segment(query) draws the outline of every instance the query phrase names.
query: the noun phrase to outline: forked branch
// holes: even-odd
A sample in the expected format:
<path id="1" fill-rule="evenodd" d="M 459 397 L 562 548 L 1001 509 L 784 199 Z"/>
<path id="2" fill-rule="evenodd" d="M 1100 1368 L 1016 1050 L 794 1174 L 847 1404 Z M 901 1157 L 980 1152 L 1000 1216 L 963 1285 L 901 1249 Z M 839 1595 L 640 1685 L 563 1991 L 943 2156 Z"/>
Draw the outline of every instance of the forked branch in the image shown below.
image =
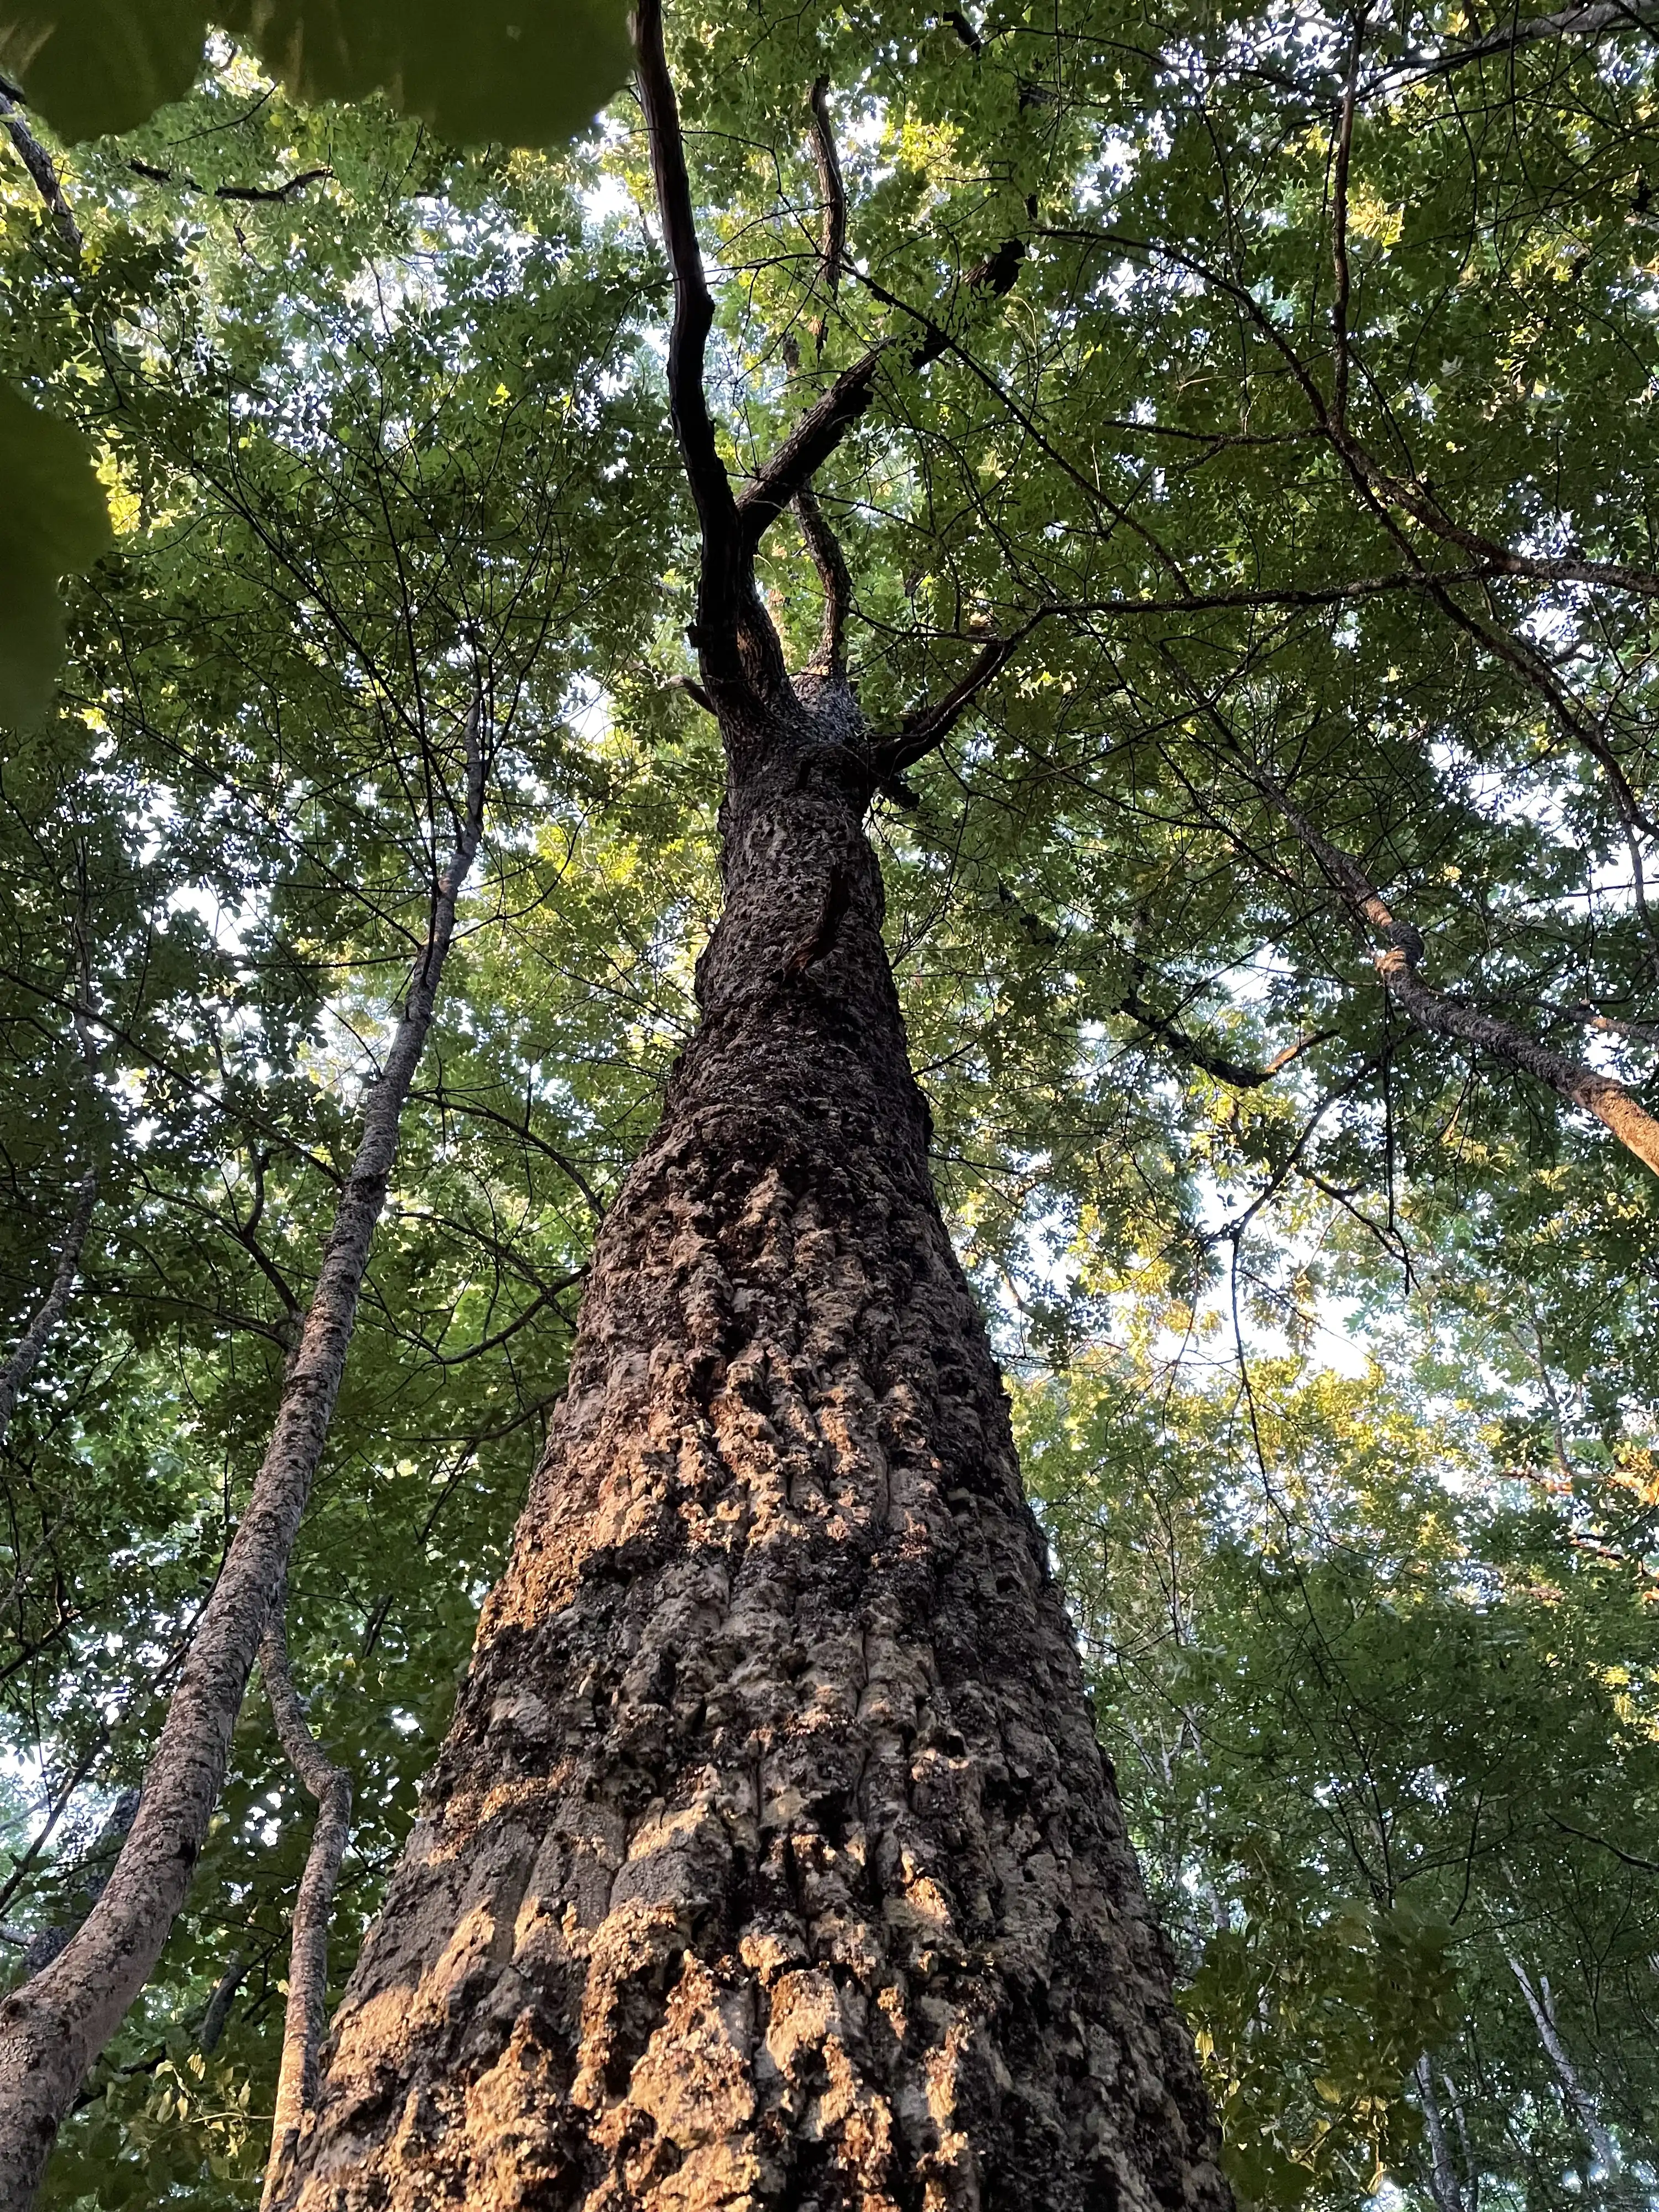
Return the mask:
<path id="1" fill-rule="evenodd" d="M 706 678 L 718 684 L 744 684 L 738 637 L 745 591 L 735 501 L 708 410 L 705 380 L 707 344 L 715 313 L 698 242 L 681 123 L 664 44 L 661 0 L 638 0 L 633 18 L 639 92 L 647 129 L 658 209 L 673 284 L 674 309 L 666 354 L 671 416 L 700 525 L 702 548 L 693 643 L 702 658 Z"/>
<path id="2" fill-rule="evenodd" d="M 838 375 L 817 403 L 802 416 L 738 500 L 738 508 L 745 552 L 750 560 L 766 530 L 812 478 L 873 402 L 878 370 L 890 354 L 905 354 L 913 370 L 924 369 L 951 349 L 951 337 L 941 325 L 917 315 L 924 326 L 921 339 L 893 337 L 881 340 Z M 1025 254 L 1019 240 L 1008 240 L 967 274 L 963 286 L 969 293 L 1001 297 L 1012 288 Z"/>

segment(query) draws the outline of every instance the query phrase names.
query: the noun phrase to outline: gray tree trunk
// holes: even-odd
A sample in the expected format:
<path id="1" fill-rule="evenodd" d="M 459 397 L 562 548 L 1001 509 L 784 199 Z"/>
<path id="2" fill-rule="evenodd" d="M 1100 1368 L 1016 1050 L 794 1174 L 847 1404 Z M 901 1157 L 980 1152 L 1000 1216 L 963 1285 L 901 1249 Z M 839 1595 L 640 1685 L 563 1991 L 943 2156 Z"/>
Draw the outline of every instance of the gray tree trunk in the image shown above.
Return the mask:
<path id="1" fill-rule="evenodd" d="M 1438 2100 L 1434 2089 L 1431 2061 L 1426 2051 L 1418 2060 L 1415 2070 L 1431 2156 L 1430 2185 L 1438 2212 L 1464 2212 L 1462 2193 Z"/>
<path id="2" fill-rule="evenodd" d="M 865 833 L 855 710 L 843 684 L 804 678 L 764 728 L 725 728 L 732 771 L 723 812 L 726 913 L 697 966 L 702 1018 L 652 1139 L 600 1232 L 565 1395 L 418 1822 L 342 2005 L 287 2203 L 313 2212 L 428 2212 L 434 2206 L 926 2212 L 1222 2212 L 1230 2202 L 1189 2037 L 1171 2007 L 1170 1956 L 1151 1917 L 1042 1537 L 1024 1500 L 1001 1381 L 927 1177 L 927 1110 L 914 1080 L 881 931 L 883 888 Z"/>
<path id="3" fill-rule="evenodd" d="M 1621 2164 L 1616 2142 L 1599 2116 L 1594 2099 L 1583 2086 L 1559 2035 L 1550 2010 L 1516 1956 L 1506 1950 L 1504 1955 L 1519 1985 L 1543 2047 L 1555 2071 L 1567 2106 L 1579 2123 L 1604 2172 L 1613 2175 Z"/>
<path id="4" fill-rule="evenodd" d="M 318 1803 L 318 1818 L 293 1911 L 284 2031 L 262 2208 L 277 2203 L 305 2116 L 314 2102 L 319 2056 L 326 2024 L 328 1936 L 335 1890 L 349 1837 L 352 1792 L 349 1773 L 329 1760 L 313 1737 L 289 1668 L 284 1622 L 285 1589 L 274 1602 L 258 1655 L 278 1738 L 295 1772 Z"/>

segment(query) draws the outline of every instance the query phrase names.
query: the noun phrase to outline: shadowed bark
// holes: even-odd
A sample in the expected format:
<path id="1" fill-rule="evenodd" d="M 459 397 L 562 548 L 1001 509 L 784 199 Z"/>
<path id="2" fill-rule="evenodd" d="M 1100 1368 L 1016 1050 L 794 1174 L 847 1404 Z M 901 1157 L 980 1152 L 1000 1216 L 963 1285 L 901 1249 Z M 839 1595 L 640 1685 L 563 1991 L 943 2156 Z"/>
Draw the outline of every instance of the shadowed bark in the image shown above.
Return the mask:
<path id="1" fill-rule="evenodd" d="M 846 694 L 776 708 L 763 750 L 751 726 L 725 801 L 726 910 L 697 969 L 702 1019 L 657 1131 L 600 1232 L 566 1395 L 416 1832 L 341 2011 L 294 2203 L 311 2212 L 437 2205 L 1141 2208 L 1225 2204 L 1198 2074 L 1091 1721 L 1065 1613 L 1021 1490 L 1003 1390 L 927 1176 L 926 1126 L 880 934 L 882 885 L 860 822 L 868 787 L 848 764 Z"/>

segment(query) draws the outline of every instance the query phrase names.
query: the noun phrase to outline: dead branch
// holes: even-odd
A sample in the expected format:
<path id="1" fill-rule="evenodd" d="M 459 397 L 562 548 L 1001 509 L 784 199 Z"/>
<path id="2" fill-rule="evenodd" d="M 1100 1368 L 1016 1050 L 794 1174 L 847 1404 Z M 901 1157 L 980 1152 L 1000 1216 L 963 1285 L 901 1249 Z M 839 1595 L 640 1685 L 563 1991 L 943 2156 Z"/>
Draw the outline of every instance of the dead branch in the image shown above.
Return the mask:
<path id="1" fill-rule="evenodd" d="M 67 1309 L 98 1196 L 98 1179 L 95 1170 L 88 1170 L 77 1187 L 76 1204 L 59 1253 L 52 1285 L 12 1353 L 0 1370 L 0 1445 L 3 1444 L 18 1395 L 27 1383 Z"/>

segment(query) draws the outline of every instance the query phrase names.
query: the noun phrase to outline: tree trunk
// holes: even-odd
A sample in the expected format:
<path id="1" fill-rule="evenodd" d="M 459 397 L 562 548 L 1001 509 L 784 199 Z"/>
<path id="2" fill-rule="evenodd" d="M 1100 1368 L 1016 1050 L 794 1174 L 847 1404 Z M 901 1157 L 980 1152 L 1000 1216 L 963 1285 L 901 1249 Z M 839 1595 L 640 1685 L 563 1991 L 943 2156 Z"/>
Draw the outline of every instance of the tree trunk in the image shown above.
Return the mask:
<path id="1" fill-rule="evenodd" d="M 1595 2100 L 1585 2088 L 1560 2038 L 1550 2008 L 1540 1991 L 1547 1987 L 1540 1977 L 1540 1988 L 1535 1988 L 1516 1955 L 1506 1949 L 1504 1954 L 1520 1987 L 1542 2045 L 1556 2073 L 1567 2108 L 1577 2118 L 1604 2174 L 1616 2174 L 1621 2163 L 1617 2144 L 1600 2117 Z"/>
<path id="2" fill-rule="evenodd" d="M 1430 2189 L 1438 2212 L 1464 2212 L 1462 2194 L 1434 2086 L 1431 2056 L 1425 2051 L 1418 2060 L 1415 2070 L 1430 2153 Z"/>
<path id="3" fill-rule="evenodd" d="M 845 687 L 805 678 L 765 727 L 726 731 L 734 767 L 723 811 L 726 913 L 697 966 L 702 1025 L 673 1079 L 663 1121 L 600 1233 L 565 1396 L 415 1831 L 337 2017 L 319 2100 L 285 2203 L 314 2212 L 429 2212 L 429 2208 L 833 2208 L 1118 2212 L 1227 2206 L 1207 2106 L 1088 1707 L 1073 1639 L 1019 1478 L 1001 1382 L 927 1179 L 927 1124 L 880 933 L 883 901 Z"/>

